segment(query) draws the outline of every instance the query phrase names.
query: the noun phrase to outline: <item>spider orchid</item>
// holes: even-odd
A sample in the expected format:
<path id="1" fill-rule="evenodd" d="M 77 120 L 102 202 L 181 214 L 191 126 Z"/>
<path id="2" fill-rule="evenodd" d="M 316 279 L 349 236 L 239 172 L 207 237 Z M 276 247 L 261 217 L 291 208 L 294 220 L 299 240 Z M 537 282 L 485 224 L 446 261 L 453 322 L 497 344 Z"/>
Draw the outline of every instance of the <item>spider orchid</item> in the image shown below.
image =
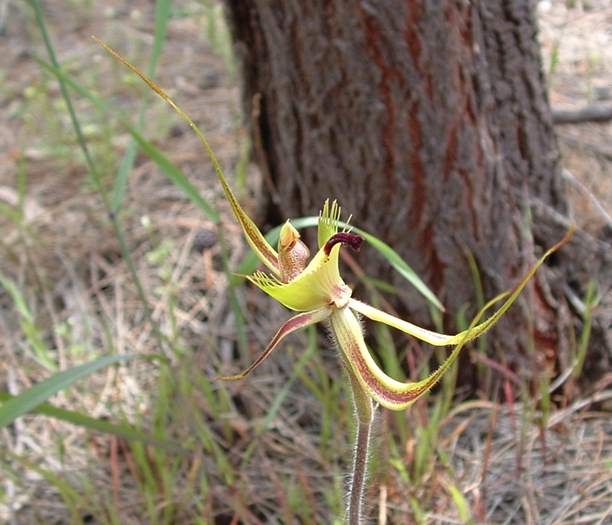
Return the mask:
<path id="1" fill-rule="evenodd" d="M 431 331 L 394 316 L 352 297 L 352 290 L 342 279 L 339 269 L 339 256 L 343 245 L 358 250 L 362 244 L 363 238 L 347 230 L 339 232 L 340 209 L 335 200 L 331 205 L 327 200 L 319 217 L 318 230 L 318 251 L 308 263 L 309 250 L 300 239 L 299 233 L 288 220 L 281 229 L 277 252 L 270 246 L 262 235 L 245 228 L 245 235 L 261 260 L 273 273 L 258 272 L 245 278 L 289 309 L 298 312 L 281 326 L 261 355 L 244 371 L 236 375 L 221 377 L 226 380 L 239 380 L 244 378 L 266 359 L 286 336 L 302 328 L 324 321 L 329 321 L 345 362 L 363 390 L 380 405 L 393 410 L 404 410 L 433 386 L 456 359 L 463 345 L 481 335 L 497 322 L 517 298 L 530 278 L 544 261 L 565 239 L 547 251 L 512 291 L 502 294 L 489 303 L 488 307 L 505 298 L 503 305 L 487 320 L 455 335 L 447 335 Z M 456 346 L 454 350 L 437 370 L 421 381 L 402 383 L 387 375 L 372 358 L 366 346 L 361 325 L 356 314 L 391 326 L 434 346 Z M 253 224 L 235 199 L 228 186 L 223 184 L 240 224 Z"/>
<path id="2" fill-rule="evenodd" d="M 329 321 L 351 378 L 370 398 L 387 408 L 394 410 L 405 409 L 433 387 L 443 374 L 456 360 L 463 345 L 481 335 L 493 326 L 511 306 L 536 271 L 552 253 L 569 240 L 572 231 L 544 254 L 513 289 L 494 298 L 483 308 L 470 328 L 455 335 L 447 335 L 431 331 L 394 316 L 352 297 L 352 290 L 341 277 L 339 267 L 340 250 L 345 246 L 358 250 L 362 244 L 363 238 L 349 230 L 339 231 L 341 210 L 336 201 L 325 202 L 318 221 L 318 251 L 309 262 L 309 250 L 301 240 L 299 232 L 287 221 L 281 229 L 277 250 L 272 247 L 239 203 L 228 183 L 217 159 L 207 140 L 193 121 L 158 85 L 114 50 L 98 39 L 93 37 L 103 48 L 137 75 L 184 119 L 198 136 L 212 163 L 226 197 L 247 241 L 261 262 L 271 273 L 257 272 L 245 278 L 289 309 L 298 312 L 281 326 L 265 349 L 247 369 L 237 375 L 221 376 L 223 380 L 239 380 L 244 378 L 266 359 L 286 336 L 303 328 L 325 321 Z M 366 346 L 361 325 L 356 314 L 389 325 L 433 346 L 456 346 L 453 351 L 437 370 L 424 379 L 416 382 L 400 382 L 387 375 L 372 358 Z M 505 299 L 503 305 L 483 323 L 476 324 L 477 319 L 494 304 Z"/>
<path id="3" fill-rule="evenodd" d="M 362 504 L 367 468 L 367 451 L 374 410 L 373 401 L 391 410 L 403 410 L 431 389 L 454 362 L 465 344 L 486 332 L 499 320 L 515 301 L 528 282 L 547 257 L 569 240 L 572 230 L 542 256 L 513 289 L 494 298 L 482 309 L 467 329 L 455 335 L 447 335 L 431 331 L 394 316 L 352 297 L 352 290 L 341 277 L 339 266 L 340 253 L 344 246 L 358 250 L 364 239 L 348 229 L 339 232 L 341 210 L 336 202 L 325 202 L 318 221 L 318 250 L 312 258 L 306 245 L 301 241 L 299 232 L 287 221 L 281 229 L 277 250 L 272 247 L 236 199 L 208 142 L 191 118 L 155 83 L 108 46 L 94 37 L 96 41 L 118 60 L 134 72 L 187 122 L 199 138 L 211 161 L 235 217 L 242 229 L 247 241 L 269 273 L 259 271 L 246 277 L 253 284 L 289 309 L 298 312 L 281 326 L 265 349 L 247 369 L 237 375 L 221 376 L 225 380 L 242 380 L 266 359 L 286 336 L 303 328 L 326 321 L 331 327 L 351 384 L 358 423 L 353 470 L 347 509 L 348 521 L 351 525 L 361 523 Z M 400 382 L 386 374 L 373 359 L 365 343 L 359 314 L 371 320 L 387 324 L 433 346 L 454 346 L 453 350 L 440 367 L 427 377 L 417 382 Z M 480 319 L 493 305 L 504 301 L 495 313 L 480 324 Z"/>

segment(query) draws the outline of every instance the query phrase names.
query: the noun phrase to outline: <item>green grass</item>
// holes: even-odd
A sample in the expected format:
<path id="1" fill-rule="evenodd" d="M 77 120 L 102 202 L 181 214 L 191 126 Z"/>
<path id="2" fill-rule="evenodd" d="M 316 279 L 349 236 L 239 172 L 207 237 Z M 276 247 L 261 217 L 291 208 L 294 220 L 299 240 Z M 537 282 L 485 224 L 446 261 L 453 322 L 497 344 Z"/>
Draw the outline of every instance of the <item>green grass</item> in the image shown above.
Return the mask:
<path id="1" fill-rule="evenodd" d="M 125 440 L 129 445 L 128 453 L 133 457 L 132 473 L 152 523 L 173 523 L 177 519 L 174 505 L 160 505 L 160 494 L 169 502 L 177 496 L 174 487 L 187 462 L 182 460 L 200 449 L 199 453 L 213 455 L 221 477 L 231 484 L 235 478 L 235 473 L 207 418 L 196 418 L 193 433 L 201 439 L 192 439 L 178 447 L 180 454 L 165 452 L 162 447 L 169 447 L 165 425 L 173 422 L 177 391 L 168 364 L 161 362 L 158 371 L 156 398 L 146 400 L 154 403 L 153 425 L 149 431 L 119 423 L 111 423 L 74 410 L 68 410 L 50 405 L 46 400 L 103 367 L 138 356 L 134 354 L 99 357 L 88 363 L 63 370 L 16 396 L 4 392 L 0 409 L 0 426 L 5 426 L 26 413 L 32 412 Z M 197 192 L 182 173 L 139 133 L 146 109 L 143 103 L 136 126 L 127 125 L 133 137 L 122 159 L 111 159 L 105 163 L 98 153 L 100 139 L 110 141 L 116 129 L 105 136 L 93 132 L 93 126 L 83 126 L 74 105 L 70 88 L 88 98 L 101 111 L 106 112 L 109 105 L 75 81 L 60 67 L 40 3 L 32 0 L 31 6 L 49 58 L 49 64 L 42 63 L 58 80 L 62 98 L 56 103 L 48 97 L 48 85 L 43 84 L 26 93 L 30 110 L 50 109 L 68 114 L 92 186 L 99 195 L 120 246 L 122 258 L 126 262 L 150 327 L 156 334 L 158 352 L 170 350 L 171 355 L 180 355 L 184 349 L 177 331 L 175 315 L 176 295 L 168 265 L 168 246 L 163 243 L 149 254 L 148 262 L 159 267 L 159 275 L 164 285 L 158 296 L 167 306 L 169 328 L 164 329 L 154 320 L 150 298 L 154 294 L 143 285 L 118 211 L 123 207 L 128 180 L 139 146 L 153 159 L 175 184 L 213 220 L 218 222 L 218 214 Z M 73 489 L 71 482 L 21 457 L 13 455 L 2 460 L 18 462 L 22 467 L 36 472 L 57 488 L 73 521 L 77 521 L 81 508 L 97 508 L 99 517 L 107 516 L 109 523 L 121 521 L 119 509 L 112 509 L 116 502 L 106 494 L 97 501 L 99 488 L 85 485 Z M 2 275 L 0 283 L 9 293 L 20 319 L 21 331 L 36 360 L 51 372 L 57 369 L 55 353 L 46 343 L 46 338 L 20 287 L 9 277 Z M 169 2 L 158 0 L 156 10 L 155 37 L 149 72 L 153 72 L 161 52 L 169 16 Z M 214 385 L 204 375 L 192 379 L 198 383 L 201 391 L 208 392 L 207 406 L 218 406 L 218 418 L 229 409 L 225 387 Z M 48 129 L 58 144 L 51 149 L 52 154 L 59 152 L 68 164 L 72 161 L 66 133 L 56 133 L 52 125 L 60 122 L 60 118 L 47 118 Z M 4 216 L 15 223 L 20 222 L 25 194 L 24 175 L 18 181 L 19 202 L 17 206 L 3 208 Z M 206 478 L 215 474 L 201 470 L 201 476 L 193 477 L 189 486 L 192 492 L 208 485 Z M 117 174 L 110 189 L 105 178 L 107 166 L 118 166 Z M 66 336 L 69 329 L 65 322 L 57 326 L 59 336 Z M 142 442 L 155 445 L 150 450 Z M 191 394 L 192 385 L 183 388 Z M 94 149 L 90 144 L 91 140 L 96 142 Z M 191 406 L 191 399 L 184 406 Z"/>

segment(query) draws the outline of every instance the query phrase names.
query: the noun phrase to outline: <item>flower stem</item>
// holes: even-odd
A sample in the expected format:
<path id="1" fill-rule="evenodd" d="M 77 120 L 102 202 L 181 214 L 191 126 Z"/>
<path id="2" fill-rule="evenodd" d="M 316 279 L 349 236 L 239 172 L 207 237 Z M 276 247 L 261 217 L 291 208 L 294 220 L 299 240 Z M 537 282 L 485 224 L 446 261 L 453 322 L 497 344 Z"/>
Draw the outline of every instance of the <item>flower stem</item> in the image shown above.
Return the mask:
<path id="1" fill-rule="evenodd" d="M 359 423 L 355 444 L 353 468 L 350 491 L 349 494 L 348 521 L 349 525 L 361 525 L 363 494 L 365 489 L 367 473 L 368 451 L 371 426 L 369 423 Z"/>
<path id="2" fill-rule="evenodd" d="M 351 384 L 357 422 L 357 433 L 355 441 L 353 466 L 348 495 L 347 525 L 361 525 L 363 514 L 363 498 L 367 481 L 368 453 L 374 410 L 374 406 L 369 396 L 365 393 L 351 369 L 347 366 L 347 371 Z"/>

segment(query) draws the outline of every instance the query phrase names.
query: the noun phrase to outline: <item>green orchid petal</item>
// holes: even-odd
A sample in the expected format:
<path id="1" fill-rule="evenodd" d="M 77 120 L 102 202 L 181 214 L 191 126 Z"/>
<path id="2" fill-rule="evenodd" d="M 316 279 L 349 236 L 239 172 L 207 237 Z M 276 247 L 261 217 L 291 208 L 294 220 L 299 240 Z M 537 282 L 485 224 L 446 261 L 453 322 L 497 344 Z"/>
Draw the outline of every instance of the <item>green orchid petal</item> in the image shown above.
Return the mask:
<path id="1" fill-rule="evenodd" d="M 246 278 L 266 293 L 288 308 L 297 311 L 309 311 L 332 306 L 340 308 L 347 304 L 352 292 L 340 277 L 338 263 L 341 244 L 336 244 L 331 249 L 328 256 L 323 248 L 320 249 L 302 273 L 287 283 L 282 283 L 279 279 L 259 271 L 253 275 Z"/>
<path id="2" fill-rule="evenodd" d="M 475 328 L 474 326 L 464 332 L 464 337 L 449 356 L 438 369 L 421 381 L 404 383 L 396 380 L 387 375 L 376 363 L 369 352 L 363 338 L 361 326 L 354 313 L 348 307 L 341 310 L 334 311 L 331 317 L 331 323 L 338 344 L 355 377 L 365 392 L 384 407 L 397 411 L 405 409 L 433 387 L 447 370 L 456 360 L 465 343 L 472 338 L 471 330 Z M 471 325 L 475 325 L 487 309 L 504 298 L 506 294 L 502 294 L 489 302 L 478 314 Z"/>
<path id="3" fill-rule="evenodd" d="M 128 61 L 116 51 L 94 36 L 95 41 L 117 60 L 128 68 L 138 76 L 180 116 L 193 130 L 203 146 L 213 165 L 215 171 L 222 186 L 225 196 L 228 201 L 237 220 L 242 228 L 248 243 L 254 251 L 259 259 L 264 264 L 277 275 L 280 275 L 277 253 L 267 241 L 258 228 L 241 206 L 232 191 L 225 177 L 221 167 L 211 147 L 203 134 L 194 122 L 167 94 L 160 86 Z"/>
<path id="4" fill-rule="evenodd" d="M 338 225 L 341 215 L 341 208 L 335 199 L 330 206 L 329 199 L 326 199 L 322 210 L 320 213 L 318 223 L 318 245 L 321 249 L 331 237 L 338 232 Z"/>
<path id="5" fill-rule="evenodd" d="M 286 336 L 296 331 L 324 320 L 329 317 L 331 310 L 327 308 L 323 308 L 318 310 L 302 313 L 292 317 L 284 323 L 274 336 L 266 348 L 249 367 L 239 374 L 227 376 L 221 376 L 217 379 L 228 381 L 234 381 L 243 379 L 265 360 Z"/>
<path id="6" fill-rule="evenodd" d="M 468 342 L 478 337 L 491 328 L 513 304 L 534 274 L 551 254 L 557 250 L 571 238 L 574 230 L 569 230 L 563 239 L 548 250 L 544 254 L 513 289 L 502 294 L 498 298 L 502 299 L 508 297 L 504 303 L 490 318 L 468 330 L 463 331 L 455 335 L 447 335 L 427 330 L 357 300 L 351 298 L 348 306 L 372 320 L 378 321 L 398 329 L 434 346 L 442 346 L 455 345 L 461 342 Z"/>
<path id="7" fill-rule="evenodd" d="M 446 346 L 458 344 L 463 338 L 467 331 L 461 332 L 455 335 L 448 335 L 428 330 L 419 326 L 389 314 L 370 305 L 354 299 L 350 299 L 349 304 L 350 308 L 360 313 L 371 320 L 383 323 L 409 334 L 425 342 L 434 346 Z M 482 324 L 475 327 L 470 333 L 470 340 L 474 339 L 490 328 L 499 317 L 498 312 Z M 507 297 L 510 292 L 506 292 L 502 297 Z"/>

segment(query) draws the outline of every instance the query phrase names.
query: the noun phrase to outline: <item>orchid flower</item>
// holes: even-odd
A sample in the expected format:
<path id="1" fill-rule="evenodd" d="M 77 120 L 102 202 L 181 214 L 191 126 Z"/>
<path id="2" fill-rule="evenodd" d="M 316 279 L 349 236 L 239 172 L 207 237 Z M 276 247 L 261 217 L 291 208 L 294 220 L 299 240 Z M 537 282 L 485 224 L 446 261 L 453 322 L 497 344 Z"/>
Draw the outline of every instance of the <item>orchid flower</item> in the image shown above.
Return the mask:
<path id="1" fill-rule="evenodd" d="M 271 246 L 254 222 L 240 205 L 225 177 L 213 150 L 195 123 L 157 84 L 106 44 L 94 37 L 103 48 L 137 75 L 184 119 L 196 133 L 212 163 L 232 212 L 243 230 L 246 240 L 269 273 L 259 271 L 246 277 L 254 285 L 289 309 L 298 313 L 284 322 L 260 356 L 244 371 L 236 375 L 220 377 L 226 380 L 242 380 L 266 359 L 286 336 L 303 328 L 325 321 L 330 323 L 345 363 L 365 393 L 382 406 L 394 410 L 403 410 L 432 388 L 444 373 L 455 361 L 462 346 L 489 330 L 511 306 L 536 271 L 552 253 L 570 239 L 571 231 L 560 241 L 548 250 L 544 254 L 512 290 L 500 295 L 487 304 L 480 315 L 498 301 L 505 300 L 501 307 L 485 321 L 454 335 L 448 335 L 428 330 L 392 315 L 352 297 L 352 290 L 340 276 L 339 261 L 340 251 L 345 245 L 358 251 L 364 238 L 346 229 L 338 232 L 341 221 L 341 209 L 336 201 L 325 202 L 318 221 L 318 252 L 309 260 L 309 250 L 300 238 L 299 232 L 287 221 L 281 229 L 277 250 Z M 433 346 L 456 346 L 454 350 L 436 371 L 418 382 L 400 382 L 387 375 L 372 358 L 366 346 L 357 313 L 371 320 L 386 324 Z"/>
<path id="2" fill-rule="evenodd" d="M 317 323 L 326 322 L 331 328 L 351 383 L 359 426 L 348 514 L 350 523 L 359 523 L 367 459 L 367 449 L 374 408 L 373 401 L 391 410 L 404 410 L 431 389 L 458 357 L 465 344 L 489 330 L 512 305 L 536 271 L 550 255 L 568 241 L 572 234 L 572 229 L 560 241 L 544 253 L 513 289 L 501 294 L 487 303 L 473 321 L 468 329 L 454 335 L 434 332 L 406 321 L 352 297 L 352 290 L 342 278 L 339 265 L 340 252 L 345 246 L 358 251 L 364 239 L 347 227 L 340 232 L 341 210 L 336 201 L 325 201 L 318 222 L 318 248 L 312 259 L 297 230 L 289 220 L 282 226 L 277 248 L 272 247 L 239 203 L 228 183 L 217 159 L 206 139 L 193 121 L 160 87 L 115 51 L 99 40 L 95 39 L 106 50 L 135 73 L 185 120 L 195 132 L 211 160 L 225 195 L 248 243 L 268 272 L 257 271 L 245 278 L 295 314 L 282 324 L 268 345 L 250 366 L 239 374 L 219 377 L 224 380 L 242 380 L 269 357 L 287 335 Z M 366 345 L 359 316 L 388 325 L 433 346 L 454 346 L 453 350 L 439 368 L 422 380 L 411 382 L 401 382 L 387 375 L 372 357 Z M 478 322 L 485 312 L 500 301 L 504 301 L 496 312 L 483 322 Z"/>
<path id="3" fill-rule="evenodd" d="M 258 272 L 246 277 L 249 281 L 290 310 L 298 312 L 281 326 L 261 355 L 246 370 L 236 375 L 221 377 L 226 380 L 241 380 L 265 360 L 287 335 L 305 327 L 324 321 L 329 321 L 344 361 L 349 365 L 361 388 L 374 400 L 384 407 L 394 410 L 403 410 L 430 389 L 457 358 L 459 349 L 466 343 L 483 334 L 497 322 L 513 303 L 537 269 L 558 245 L 547 251 L 511 292 L 507 292 L 494 299 L 493 303 L 505 299 L 503 305 L 487 320 L 455 335 L 448 335 L 428 330 L 392 315 L 352 297 L 352 290 L 342 279 L 339 269 L 339 254 L 344 245 L 358 250 L 362 243 L 362 237 L 347 230 L 337 231 L 340 220 L 340 208 L 335 201 L 326 201 L 319 218 L 318 231 L 318 251 L 308 263 L 308 249 L 300 238 L 299 232 L 287 221 L 281 229 L 277 252 L 270 246 L 262 235 L 252 236 L 245 229 L 245 233 L 263 262 L 269 266 L 273 273 Z M 366 346 L 358 313 L 371 320 L 387 324 L 433 346 L 455 346 L 456 348 L 436 371 L 421 381 L 402 383 L 387 375 L 374 360 Z M 246 213 L 239 207 L 234 207 L 241 224 L 246 221 Z M 230 192 L 228 199 L 236 202 Z"/>

